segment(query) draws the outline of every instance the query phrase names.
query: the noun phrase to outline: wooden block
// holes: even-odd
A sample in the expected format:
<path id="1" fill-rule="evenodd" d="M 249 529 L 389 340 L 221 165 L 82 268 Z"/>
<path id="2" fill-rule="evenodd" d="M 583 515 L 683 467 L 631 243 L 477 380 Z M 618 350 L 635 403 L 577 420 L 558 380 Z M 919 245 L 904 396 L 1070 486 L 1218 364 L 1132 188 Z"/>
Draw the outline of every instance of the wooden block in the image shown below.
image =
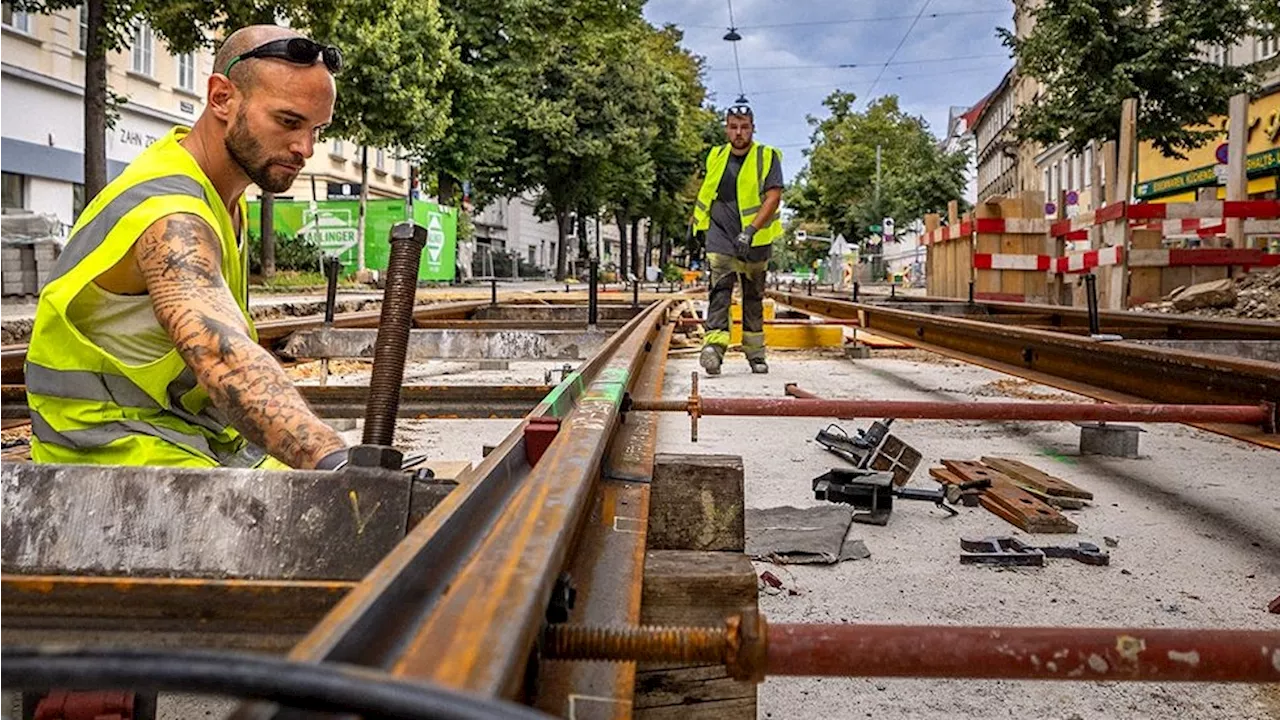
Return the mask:
<path id="1" fill-rule="evenodd" d="M 721 627 L 725 618 L 757 603 L 757 578 L 751 562 L 745 555 L 735 552 L 651 551 L 646 552 L 640 623 L 647 625 L 675 625 Z M 647 720 L 674 718 L 681 720 L 745 720 L 756 717 L 757 685 L 730 679 L 722 665 L 643 664 L 637 668 L 634 703 L 635 717 Z"/>
<path id="2" fill-rule="evenodd" d="M 1179 266 L 1175 267 L 1167 267 L 1161 269 L 1161 281 L 1160 292 L 1162 298 L 1168 295 L 1176 289 L 1182 287 L 1187 287 L 1193 284 L 1192 279 L 1192 268 L 1188 266 Z"/>
<path id="3" fill-rule="evenodd" d="M 652 550 L 691 550 L 743 552 L 745 548 L 745 519 L 743 485 L 743 467 L 741 457 L 728 455 L 660 454 L 655 456 L 651 491 L 647 547 Z"/>
<path id="4" fill-rule="evenodd" d="M 1028 484 L 1052 496 L 1068 497 L 1092 500 L 1094 494 L 1073 484 L 1048 474 L 1026 463 L 1013 459 L 983 456 L 982 463 L 1008 476 L 1018 482 Z"/>
<path id="5" fill-rule="evenodd" d="M 221 468 L 213 469 L 5 464 L 0 470 L 4 483 L 3 568 L 5 573 L 161 576 L 219 578 L 359 580 L 404 537 L 409 512 L 411 479 L 407 473 L 371 471 L 273 471 Z"/>
<path id="6" fill-rule="evenodd" d="M 1044 503 L 1025 491 L 1017 487 L 1012 480 L 1003 474 L 976 462 L 943 460 L 944 465 L 955 474 L 967 482 L 986 479 L 991 481 L 992 486 L 981 493 L 980 502 L 989 511 L 1025 531 L 1032 533 L 1075 533 L 1078 527 L 1054 508 Z"/>

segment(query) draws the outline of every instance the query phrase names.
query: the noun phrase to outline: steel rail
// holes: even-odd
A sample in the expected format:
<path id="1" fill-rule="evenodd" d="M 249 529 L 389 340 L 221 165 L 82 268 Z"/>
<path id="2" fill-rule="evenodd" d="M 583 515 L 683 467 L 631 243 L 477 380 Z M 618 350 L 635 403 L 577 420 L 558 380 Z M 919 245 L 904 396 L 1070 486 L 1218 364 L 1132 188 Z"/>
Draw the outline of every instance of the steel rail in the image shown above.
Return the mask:
<path id="1" fill-rule="evenodd" d="M 1213 340 L 1220 339 L 1251 340 L 1280 340 L 1280 323 L 1270 321 L 1229 318 L 1208 318 L 1192 315 L 1100 310 L 1098 314 L 1101 332 L 1119 334 L 1135 339 Z M 1070 332 L 1087 333 L 1089 328 L 1088 310 L 1082 308 L 1036 303 L 1024 303 L 980 300 L 971 304 L 961 299 L 900 295 L 891 300 L 886 296 L 877 296 L 873 307 L 1001 322 L 1007 317 L 1024 325 L 1039 324 L 1048 329 Z M 828 293 L 820 296 L 825 299 L 846 300 Z"/>
<path id="2" fill-rule="evenodd" d="M 769 295 L 779 302 L 807 312 L 845 318 L 859 318 L 868 331 L 895 341 L 1108 402 L 1147 402 L 1202 405 L 1280 403 L 1280 364 L 1152 347 L 1120 341 L 1112 342 L 1065 334 L 959 318 L 885 308 L 873 305 L 770 291 Z M 1247 425 L 1216 423 L 1192 423 L 1197 427 L 1280 450 L 1280 436 Z"/>
<path id="3" fill-rule="evenodd" d="M 633 384 L 646 351 L 666 317 L 669 300 L 656 302 L 618 331 L 582 370 L 566 379 L 529 416 L 560 418 L 561 429 L 536 466 L 529 466 L 524 435 L 527 419 L 415 528 L 292 650 L 292 660 L 343 662 L 387 669 L 397 676 L 423 678 L 482 695 L 515 697 L 520 689 L 531 650 L 542 625 L 555 578 L 564 566 L 598 480 L 602 456 L 618 422 L 623 395 Z M 243 708 L 238 717 L 271 716 L 272 708 Z"/>

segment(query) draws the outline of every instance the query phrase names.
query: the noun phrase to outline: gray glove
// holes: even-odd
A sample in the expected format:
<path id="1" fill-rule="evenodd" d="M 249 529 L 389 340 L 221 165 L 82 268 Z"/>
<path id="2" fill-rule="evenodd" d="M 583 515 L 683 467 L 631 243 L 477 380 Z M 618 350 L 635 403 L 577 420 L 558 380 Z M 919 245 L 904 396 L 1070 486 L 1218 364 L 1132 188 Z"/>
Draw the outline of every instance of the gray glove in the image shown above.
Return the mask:
<path id="1" fill-rule="evenodd" d="M 750 225 L 746 225 L 738 235 L 735 240 L 737 248 L 737 258 L 745 260 L 750 250 L 752 243 L 752 239 L 757 230 L 756 226 Z"/>

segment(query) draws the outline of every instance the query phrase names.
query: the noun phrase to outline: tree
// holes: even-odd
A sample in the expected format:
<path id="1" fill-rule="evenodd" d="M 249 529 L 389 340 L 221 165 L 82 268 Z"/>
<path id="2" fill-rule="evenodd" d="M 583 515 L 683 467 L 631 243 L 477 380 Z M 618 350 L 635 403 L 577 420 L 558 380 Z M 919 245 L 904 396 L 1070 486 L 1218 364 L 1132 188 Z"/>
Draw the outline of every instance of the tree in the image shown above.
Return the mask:
<path id="1" fill-rule="evenodd" d="M 204 0 L 197 2 L 182 0 L 15 0 L 10 3 L 17 10 L 46 14 L 85 6 L 87 29 L 85 57 L 84 154 L 84 183 L 86 198 L 95 197 L 107 183 L 106 132 L 114 120 L 115 107 L 124 100 L 112 94 L 107 82 L 107 57 L 109 53 L 127 49 L 138 21 L 146 22 L 174 53 L 186 53 L 209 45 L 214 37 L 248 24 L 273 22 L 276 17 L 295 19 L 308 3 L 304 0 L 265 0 L 250 2 L 239 0 Z"/>
<path id="2" fill-rule="evenodd" d="M 364 269 L 365 220 L 368 201 L 369 147 L 394 148 L 412 164 L 429 154 L 432 143 L 442 137 L 449 125 L 451 95 L 443 86 L 444 73 L 456 61 L 451 53 L 452 35 L 444 26 L 436 0 L 341 0 L 315 14 L 308 11 L 301 20 L 316 36 L 338 46 L 344 54 L 344 70 L 337 77 L 337 101 L 329 135 L 350 140 L 360 145 L 362 173 L 358 233 L 359 266 Z"/>
<path id="3" fill-rule="evenodd" d="M 832 115 L 824 119 L 808 118 L 814 128 L 808 166 L 785 193 L 787 204 L 802 221 L 821 221 L 832 231 L 852 239 L 869 237 L 871 225 L 878 225 L 883 217 L 892 217 L 905 222 L 931 212 L 943 212 L 950 201 L 962 198 L 967 160 L 964 152 L 948 153 L 942 150 L 923 118 L 908 115 L 900 109 L 896 95 L 877 99 L 863 112 L 853 112 L 854 95 L 837 91 L 823 102 Z M 876 180 L 876 146 L 881 150 L 881 177 L 878 190 Z"/>
<path id="4" fill-rule="evenodd" d="M 1253 80 L 1277 64 L 1275 59 L 1243 67 L 1211 63 L 1202 52 L 1208 46 L 1230 46 L 1248 34 L 1274 33 L 1280 25 L 1280 4 L 1273 0 L 1221 0 L 1210 3 L 1188 0 L 1049 0 L 1031 12 L 1035 27 L 1022 39 L 1002 28 L 1001 36 L 1017 57 L 1018 71 L 1039 81 L 1044 91 L 1039 98 L 1019 110 L 1017 128 L 1019 137 L 1048 145 L 1066 141 L 1077 153 L 1092 141 L 1118 138 L 1122 100 L 1136 97 L 1140 103 L 1139 140 L 1147 140 L 1168 157 L 1183 157 L 1185 151 L 1201 146 L 1219 133 L 1207 125 L 1212 117 L 1226 114 L 1230 96 L 1253 89 Z"/>

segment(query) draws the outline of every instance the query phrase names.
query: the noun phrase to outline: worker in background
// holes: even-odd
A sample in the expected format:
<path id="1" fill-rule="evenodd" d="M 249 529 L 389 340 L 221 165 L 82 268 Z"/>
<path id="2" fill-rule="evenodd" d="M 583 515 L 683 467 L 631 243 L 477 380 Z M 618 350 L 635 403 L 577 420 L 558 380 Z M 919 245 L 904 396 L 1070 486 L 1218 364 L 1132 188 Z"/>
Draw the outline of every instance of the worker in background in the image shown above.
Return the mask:
<path id="1" fill-rule="evenodd" d="M 783 233 L 778 212 L 783 186 L 780 152 L 775 148 L 754 142 L 753 112 L 749 106 L 738 104 L 727 109 L 725 124 L 728 143 L 711 149 L 707 159 L 706 174 L 695 204 L 694 232 L 704 232 L 709 271 L 709 301 L 703 347 L 699 362 L 709 375 L 718 375 L 729 343 L 729 314 L 735 283 L 741 279 L 743 304 L 743 348 L 753 373 L 767 373 L 763 325 L 763 298 L 772 242 Z"/>
<path id="2" fill-rule="evenodd" d="M 88 204 L 40 297 L 25 369 L 33 432 L 32 457 L 37 462 L 126 465 L 335 468 L 347 459 L 344 440 L 312 412 L 273 356 L 258 344 L 247 301 L 246 188 L 252 183 L 269 192 L 287 191 L 313 151 L 315 142 L 332 119 L 341 54 L 287 28 L 254 25 L 232 33 L 220 47 L 206 91 L 206 107 L 192 128 L 176 127 L 142 153 Z"/>

